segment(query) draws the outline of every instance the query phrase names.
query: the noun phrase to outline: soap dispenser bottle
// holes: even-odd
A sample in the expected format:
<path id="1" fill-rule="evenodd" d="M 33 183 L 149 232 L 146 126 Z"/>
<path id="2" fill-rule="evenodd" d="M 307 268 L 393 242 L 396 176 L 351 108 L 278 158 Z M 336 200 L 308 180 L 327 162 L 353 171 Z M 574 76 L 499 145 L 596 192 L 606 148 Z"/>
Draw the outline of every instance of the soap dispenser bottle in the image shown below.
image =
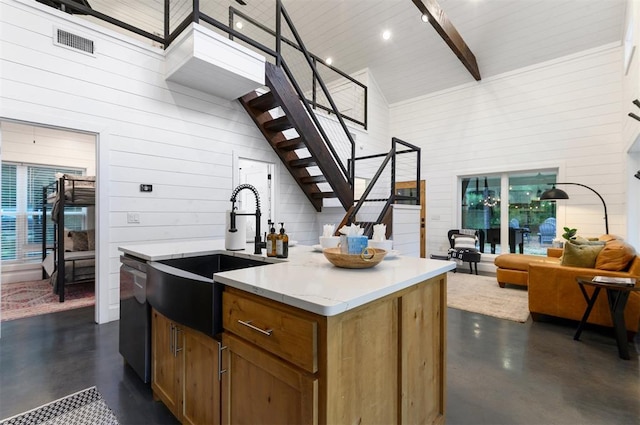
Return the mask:
<path id="1" fill-rule="evenodd" d="M 269 219 L 268 223 L 270 227 L 270 232 L 266 238 L 266 252 L 268 257 L 277 257 L 276 247 L 277 249 L 277 236 L 275 229 L 275 223 L 270 220 Z"/>
<path id="2" fill-rule="evenodd" d="M 276 254 L 278 258 L 288 258 L 288 236 L 285 232 L 284 226 L 284 222 L 281 222 L 281 227 L 279 231 L 280 232 L 276 240 Z"/>

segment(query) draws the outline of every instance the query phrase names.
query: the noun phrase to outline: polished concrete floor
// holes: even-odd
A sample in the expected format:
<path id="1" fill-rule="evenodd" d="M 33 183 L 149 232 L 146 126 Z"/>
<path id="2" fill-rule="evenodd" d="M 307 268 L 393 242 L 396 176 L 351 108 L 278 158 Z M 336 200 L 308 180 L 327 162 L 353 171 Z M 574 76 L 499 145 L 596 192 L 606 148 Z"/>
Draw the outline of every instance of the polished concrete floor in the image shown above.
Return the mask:
<path id="1" fill-rule="evenodd" d="M 574 325 L 570 323 L 540 322 L 522 324 L 449 308 L 448 313 L 447 424 L 640 424 L 640 372 L 637 343 L 630 344 L 632 359 L 627 361 L 618 358 L 615 343 L 609 334 L 596 329 L 586 329 L 580 342 L 573 341 Z M 94 324 L 92 307 L 2 323 L 0 343 L 0 420 L 88 387 L 95 385 L 122 424 L 174 424 L 176 420 L 161 403 L 153 401 L 150 389 L 124 364 L 118 352 L 118 322 L 101 325 Z"/>

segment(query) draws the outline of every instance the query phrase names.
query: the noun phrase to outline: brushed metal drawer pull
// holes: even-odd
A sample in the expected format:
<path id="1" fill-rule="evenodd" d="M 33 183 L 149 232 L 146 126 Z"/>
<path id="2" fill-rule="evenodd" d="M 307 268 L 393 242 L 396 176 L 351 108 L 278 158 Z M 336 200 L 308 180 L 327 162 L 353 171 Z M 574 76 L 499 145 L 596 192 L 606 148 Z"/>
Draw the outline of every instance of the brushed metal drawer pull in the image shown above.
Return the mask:
<path id="1" fill-rule="evenodd" d="M 170 333 L 170 350 L 171 354 L 175 357 L 176 356 L 175 349 L 175 342 L 176 342 L 175 338 L 174 327 L 173 323 L 169 323 Z"/>
<path id="2" fill-rule="evenodd" d="M 175 331 L 175 352 L 174 356 L 177 356 L 179 352 L 183 351 L 183 348 L 185 347 L 180 347 L 179 345 L 179 341 L 180 341 L 178 333 L 183 331 L 182 330 L 182 329 L 177 326 L 174 327 Z"/>
<path id="3" fill-rule="evenodd" d="M 272 329 L 264 330 L 257 327 L 251 324 L 251 321 L 246 321 L 238 320 L 239 323 L 250 328 L 267 336 L 271 336 L 271 335 L 273 331 Z"/>
<path id="4" fill-rule="evenodd" d="M 228 346 L 223 346 L 219 341 L 218 344 L 218 380 L 221 381 L 222 379 L 222 374 L 227 372 L 227 369 L 223 369 L 222 364 L 222 351 L 228 348 L 226 347 Z"/>

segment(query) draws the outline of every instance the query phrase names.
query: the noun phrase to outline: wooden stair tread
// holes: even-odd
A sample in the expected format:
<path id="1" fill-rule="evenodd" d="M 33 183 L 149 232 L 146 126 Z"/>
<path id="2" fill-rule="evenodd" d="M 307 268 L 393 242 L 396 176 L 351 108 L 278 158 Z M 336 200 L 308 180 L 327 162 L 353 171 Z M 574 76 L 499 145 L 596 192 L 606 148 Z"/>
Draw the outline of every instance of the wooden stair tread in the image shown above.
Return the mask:
<path id="1" fill-rule="evenodd" d="M 279 149 L 286 151 L 291 151 L 293 150 L 305 148 L 306 146 L 303 139 L 299 137 L 293 139 L 291 139 L 276 143 L 276 148 Z"/>
<path id="2" fill-rule="evenodd" d="M 322 175 L 317 175 L 315 176 L 301 177 L 300 179 L 301 183 L 306 184 L 312 184 L 323 183 L 327 182 L 326 176 Z"/>
<path id="3" fill-rule="evenodd" d="M 311 193 L 311 196 L 316 199 L 335 198 L 336 196 L 337 195 L 333 192 L 315 192 Z"/>
<path id="4" fill-rule="evenodd" d="M 318 165 L 317 164 L 316 159 L 312 157 L 307 157 L 309 158 L 303 158 L 290 161 L 289 164 L 291 167 L 298 168 L 304 168 L 314 166 Z"/>
<path id="5" fill-rule="evenodd" d="M 272 92 L 267 92 L 253 99 L 248 102 L 248 106 L 253 109 L 256 109 L 263 112 L 273 109 L 279 106 L 279 105 Z"/>
<path id="6" fill-rule="evenodd" d="M 265 122 L 263 126 L 266 130 L 278 132 L 286 130 L 293 128 L 293 126 L 287 116 L 281 116 L 281 117 Z"/>

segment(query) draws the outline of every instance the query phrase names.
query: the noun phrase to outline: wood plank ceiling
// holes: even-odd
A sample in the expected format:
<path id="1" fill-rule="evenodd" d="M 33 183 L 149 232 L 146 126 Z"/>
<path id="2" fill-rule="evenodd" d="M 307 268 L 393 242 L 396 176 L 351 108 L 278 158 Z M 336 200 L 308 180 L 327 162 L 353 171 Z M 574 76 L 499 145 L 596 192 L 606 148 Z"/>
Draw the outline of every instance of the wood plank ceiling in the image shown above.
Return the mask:
<path id="1" fill-rule="evenodd" d="M 309 50 L 322 58 L 331 57 L 335 67 L 351 73 L 368 67 L 390 104 L 464 84 L 478 84 L 431 25 L 421 20 L 421 13 L 412 0 L 282 0 Z M 611 43 L 620 43 L 623 36 L 626 0 L 436 0 L 475 56 L 482 79 Z M 135 2 L 120 0 L 89 0 L 94 9 L 134 24 L 139 21 L 141 27 L 152 32 L 162 33 L 162 0 L 142 0 Z M 245 0 L 248 5 L 242 6 L 233 0 L 200 0 L 202 9 L 223 23 L 228 21 L 227 9 L 230 4 L 266 22 L 273 14 L 274 0 Z M 173 23 L 189 9 L 192 0 L 171 0 Z M 386 41 L 380 37 L 384 30 L 391 31 L 391 38 Z"/>

